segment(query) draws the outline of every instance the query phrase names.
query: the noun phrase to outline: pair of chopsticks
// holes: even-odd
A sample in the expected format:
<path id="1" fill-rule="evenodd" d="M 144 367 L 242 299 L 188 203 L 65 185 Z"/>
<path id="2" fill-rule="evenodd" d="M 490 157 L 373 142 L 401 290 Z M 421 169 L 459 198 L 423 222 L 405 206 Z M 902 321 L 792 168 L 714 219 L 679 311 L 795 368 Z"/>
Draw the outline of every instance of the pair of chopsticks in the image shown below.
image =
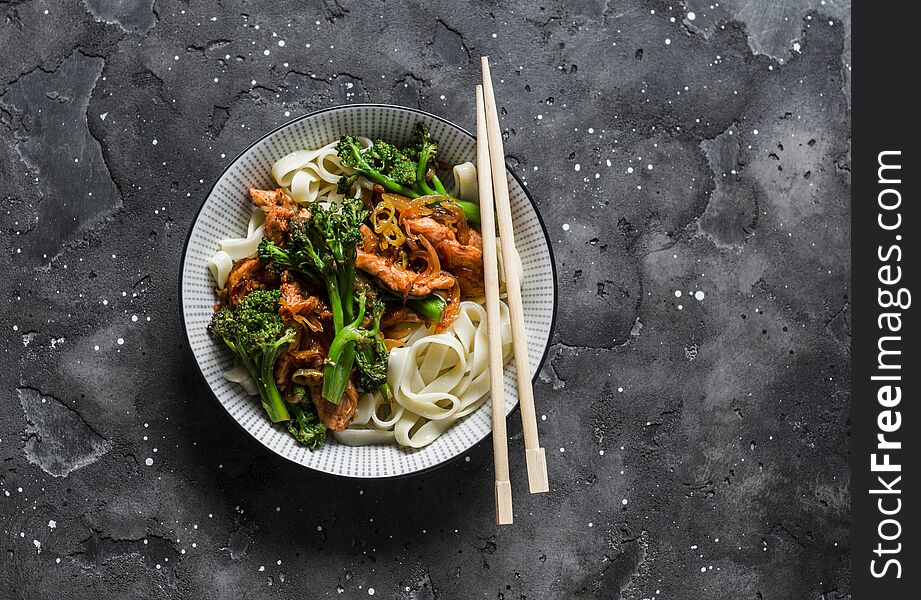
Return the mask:
<path id="1" fill-rule="evenodd" d="M 477 168 L 483 249 L 489 353 L 489 364 L 495 473 L 495 493 L 497 524 L 511 524 L 513 520 L 504 397 L 504 383 L 499 306 L 499 285 L 494 210 L 498 218 L 499 238 L 505 263 L 505 279 L 516 367 L 518 394 L 522 419 L 530 493 L 545 492 L 549 490 L 545 453 L 539 442 L 521 296 L 521 275 L 513 265 L 512 258 L 515 254 L 514 237 L 503 145 L 488 60 L 484 55 L 481 59 L 483 85 L 476 88 L 477 124 Z"/>

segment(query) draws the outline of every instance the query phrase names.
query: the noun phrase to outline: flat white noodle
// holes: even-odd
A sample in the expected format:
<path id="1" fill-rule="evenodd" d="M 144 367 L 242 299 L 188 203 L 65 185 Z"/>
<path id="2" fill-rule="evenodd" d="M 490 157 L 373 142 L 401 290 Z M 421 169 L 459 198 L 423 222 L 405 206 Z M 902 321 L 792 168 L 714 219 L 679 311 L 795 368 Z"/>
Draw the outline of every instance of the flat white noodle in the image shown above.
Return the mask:
<path id="1" fill-rule="evenodd" d="M 318 155 L 328 150 L 334 150 L 336 142 L 333 142 L 321 148 L 310 150 L 299 150 L 291 153 L 283 157 L 274 163 L 271 170 L 272 174 L 278 185 L 284 188 L 289 188 L 292 178 L 297 171 L 314 162 Z"/>
<path id="2" fill-rule="evenodd" d="M 392 444 L 395 440 L 395 435 L 393 431 L 370 429 L 351 428 L 351 427 L 339 432 L 333 432 L 333 437 L 339 442 L 349 446 L 381 445 L 386 444 Z"/>
<path id="3" fill-rule="evenodd" d="M 478 202 L 478 184 L 476 168 L 472 162 L 467 162 L 453 166 L 454 187 L 452 191 L 454 196 L 463 200 L 473 202 Z"/>
<path id="4" fill-rule="evenodd" d="M 385 403 L 380 394 L 364 395 L 360 400 L 356 416 L 347 429 L 334 435 L 338 439 L 350 445 L 386 443 L 393 440 L 405 447 L 419 448 L 430 444 L 458 420 L 470 414 L 484 404 L 489 391 L 488 353 L 484 307 L 476 302 L 466 301 L 461 303 L 457 320 L 448 330 L 434 335 L 421 326 L 408 336 L 406 346 L 391 351 L 388 366 L 388 383 L 394 396 L 394 403 Z M 503 357 L 506 362 L 511 357 L 511 332 L 507 305 L 500 303 L 501 332 L 503 345 Z"/>
<path id="5" fill-rule="evenodd" d="M 291 194 L 295 201 L 301 204 L 312 203 L 316 201 L 319 195 L 321 179 L 312 164 L 309 164 L 304 167 L 294 172 L 291 178 L 289 189 Z"/>
<path id="6" fill-rule="evenodd" d="M 222 240 L 220 244 L 222 250 L 228 254 L 233 261 L 252 256 L 256 253 L 257 248 L 262 239 L 264 225 L 260 225 L 249 235 L 245 238 L 229 239 Z"/>
<path id="7" fill-rule="evenodd" d="M 218 289 L 223 289 L 226 284 L 228 277 L 233 265 L 233 261 L 227 253 L 222 250 L 216 253 L 208 262 L 208 267 Z"/>
<path id="8" fill-rule="evenodd" d="M 263 225 L 265 221 L 265 214 L 260 207 L 253 210 L 247 228 L 247 237 L 252 236 L 257 228 Z"/>
<path id="9" fill-rule="evenodd" d="M 371 394 L 365 394 L 360 398 L 356 409 L 356 413 L 350 424 L 349 428 L 340 432 L 333 432 L 333 436 L 340 442 L 352 446 L 357 446 L 375 444 L 387 444 L 395 442 L 395 436 L 392 430 L 392 423 L 389 427 L 383 427 L 372 424 L 372 420 L 377 421 L 376 413 L 384 401 L 382 395 L 378 392 Z"/>
<path id="10" fill-rule="evenodd" d="M 316 164 L 316 169 L 319 175 L 324 181 L 335 185 L 343 174 L 349 173 L 352 171 L 343 167 L 334 147 L 326 146 L 311 164 Z"/>
<path id="11" fill-rule="evenodd" d="M 223 289 L 226 284 L 229 274 L 232 269 L 234 260 L 254 255 L 262 238 L 265 215 L 261 209 L 255 209 L 250 216 L 247 228 L 247 236 L 243 238 L 223 239 L 220 244 L 221 248 L 208 262 L 208 267 L 216 284 L 218 289 Z"/>
<path id="12" fill-rule="evenodd" d="M 273 164 L 272 173 L 278 185 L 284 189 L 300 204 L 308 204 L 322 200 L 340 203 L 343 196 L 337 192 L 338 181 L 342 176 L 354 173 L 352 169 L 343 167 L 336 151 L 337 140 L 318 149 L 310 150 L 298 150 L 283 157 Z M 359 177 L 358 188 L 370 189 L 370 183 Z M 369 147 L 372 143 L 370 139 L 363 137 L 358 137 L 362 147 Z"/>
<path id="13" fill-rule="evenodd" d="M 238 360 L 237 361 L 234 368 L 223 373 L 223 377 L 229 381 L 240 384 L 248 395 L 254 396 L 259 394 L 258 387 L 246 367 Z"/>

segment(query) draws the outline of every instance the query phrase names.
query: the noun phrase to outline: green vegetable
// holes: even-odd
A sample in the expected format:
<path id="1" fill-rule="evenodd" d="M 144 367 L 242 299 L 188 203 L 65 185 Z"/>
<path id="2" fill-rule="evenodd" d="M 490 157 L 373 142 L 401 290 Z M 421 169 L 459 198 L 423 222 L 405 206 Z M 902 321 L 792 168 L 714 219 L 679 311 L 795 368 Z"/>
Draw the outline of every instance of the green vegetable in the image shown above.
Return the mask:
<path id="1" fill-rule="evenodd" d="M 437 294 L 433 294 L 426 297 L 418 299 L 407 299 L 406 305 L 427 320 L 431 322 L 437 323 L 442 320 L 446 304 L 445 300 Z"/>
<path id="2" fill-rule="evenodd" d="M 363 350 L 374 341 L 376 334 L 362 327 L 368 294 L 363 288 L 356 291 L 355 266 L 357 247 L 362 241 L 360 226 L 368 214 L 358 199 L 346 198 L 339 208 L 315 205 L 309 217 L 292 219 L 290 223 L 290 237 L 286 247 L 282 248 L 270 240 L 262 240 L 258 250 L 259 257 L 270 262 L 277 269 L 289 269 L 306 274 L 326 287 L 330 303 L 335 335 L 331 343 L 323 371 L 323 398 L 338 405 L 347 386 L 358 349 Z M 371 371 L 374 364 L 369 355 L 360 363 Z"/>
<path id="3" fill-rule="evenodd" d="M 360 349 L 356 357 L 360 387 L 366 391 L 381 390 L 386 399 L 391 396 L 387 381 L 388 360 L 389 354 L 386 348 L 380 328 L 380 322 L 385 309 L 385 305 L 380 296 L 370 285 L 359 279 L 358 283 L 363 294 L 367 296 L 370 303 L 369 311 L 370 327 L 367 331 L 367 340 Z"/>
<path id="4" fill-rule="evenodd" d="M 214 313 L 208 329 L 212 334 L 223 339 L 227 346 L 239 357 L 256 382 L 264 409 L 273 423 L 290 420 L 290 416 L 283 398 L 275 382 L 274 373 L 275 362 L 285 347 L 295 339 L 295 330 L 285 326 L 278 314 L 280 291 L 256 290 L 241 299 L 233 309 L 225 307 Z"/>
<path id="5" fill-rule="evenodd" d="M 404 304 L 415 312 L 420 315 L 428 321 L 436 323 L 441 322 L 446 306 L 446 301 L 440 296 L 436 294 L 432 294 L 423 298 L 413 298 L 405 300 L 402 298 L 390 293 L 384 293 L 385 300 Z"/>
<path id="6" fill-rule="evenodd" d="M 444 196 L 463 210 L 468 221 L 475 224 L 479 223 L 479 208 L 478 204 L 450 197 L 435 173 L 435 159 L 437 152 L 437 144 L 432 138 L 424 122 L 418 122 L 415 130 L 416 140 L 401 151 L 391 144 L 378 140 L 369 148 L 363 150 L 358 139 L 352 136 L 343 136 L 337 145 L 337 152 L 344 166 L 354 169 L 369 180 L 380 185 L 389 191 L 397 193 L 413 198 L 432 195 Z M 437 205 L 443 199 L 433 200 L 430 205 Z M 341 178 L 340 185 L 346 185 Z"/>
<path id="7" fill-rule="evenodd" d="M 406 155 L 412 157 L 416 163 L 416 181 L 415 190 L 421 195 L 431 195 L 435 193 L 434 189 L 428 185 L 427 180 L 430 167 L 434 163 L 437 150 L 437 144 L 433 141 L 426 125 L 422 122 L 417 122 L 415 130 L 416 140 L 408 147 L 404 151 Z"/>
<path id="8" fill-rule="evenodd" d="M 343 196 L 347 196 L 351 195 L 351 188 L 357 180 L 360 174 L 354 173 L 356 174 L 341 176 L 337 184 L 337 192 Z"/>
<path id="9" fill-rule="evenodd" d="M 315 407 L 308 400 L 297 404 L 290 405 L 290 409 L 293 419 L 287 425 L 289 433 L 300 443 L 312 450 L 325 442 L 327 426 L 320 421 Z"/>

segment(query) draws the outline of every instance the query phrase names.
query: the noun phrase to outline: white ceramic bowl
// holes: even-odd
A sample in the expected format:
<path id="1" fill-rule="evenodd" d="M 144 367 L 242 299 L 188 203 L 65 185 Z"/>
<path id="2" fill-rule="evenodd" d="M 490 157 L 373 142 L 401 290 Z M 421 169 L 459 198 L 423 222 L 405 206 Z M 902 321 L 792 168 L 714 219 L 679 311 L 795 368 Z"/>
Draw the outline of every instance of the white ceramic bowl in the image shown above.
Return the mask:
<path id="1" fill-rule="evenodd" d="M 363 478 L 397 477 L 428 470 L 459 456 L 489 435 L 491 428 L 490 410 L 487 405 L 449 429 L 431 445 L 415 451 L 392 445 L 349 447 L 332 440 L 313 452 L 297 444 L 282 427 L 272 427 L 257 399 L 247 396 L 238 385 L 225 380 L 221 374 L 233 365 L 232 352 L 206 332 L 216 300 L 213 281 L 205 264 L 218 248 L 220 239 L 244 236 L 253 204 L 246 193 L 249 187 L 276 188 L 269 171 L 274 161 L 295 150 L 320 147 L 348 133 L 402 144 L 409 141 L 416 121 L 425 121 L 438 145 L 438 159 L 453 164 L 475 160 L 475 138 L 467 130 L 434 115 L 410 108 L 386 105 L 359 104 L 329 108 L 300 117 L 264 135 L 230 163 L 209 191 L 189 233 L 184 251 L 180 287 L 183 322 L 191 349 L 203 377 L 220 404 L 241 427 L 270 450 L 305 467 L 340 476 Z M 556 315 L 556 289 L 555 268 L 547 233 L 534 204 L 521 182 L 510 169 L 508 175 L 516 245 L 523 263 L 523 299 L 531 372 L 535 376 L 546 356 Z M 506 414 L 517 406 L 516 377 L 513 362 L 505 368 Z"/>

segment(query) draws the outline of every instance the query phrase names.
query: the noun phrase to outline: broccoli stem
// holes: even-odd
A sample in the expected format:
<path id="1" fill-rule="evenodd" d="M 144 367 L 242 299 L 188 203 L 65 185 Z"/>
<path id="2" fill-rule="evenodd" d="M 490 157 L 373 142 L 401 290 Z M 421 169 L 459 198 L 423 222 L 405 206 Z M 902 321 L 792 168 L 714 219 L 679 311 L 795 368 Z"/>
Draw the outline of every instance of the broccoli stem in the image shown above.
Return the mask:
<path id="1" fill-rule="evenodd" d="M 366 339 L 366 335 L 359 329 L 365 313 L 365 298 L 362 294 L 359 298 L 359 306 L 358 315 L 347 325 L 338 330 L 329 348 L 323 374 L 323 384 L 322 395 L 325 399 L 334 404 L 339 404 L 342 396 L 348 384 L 355 358 L 356 351 L 355 342 Z M 330 290 L 331 299 L 334 290 Z"/>
<path id="2" fill-rule="evenodd" d="M 432 183 L 436 192 L 442 195 L 449 195 L 446 190 L 444 186 L 436 174 L 434 174 L 432 179 Z"/>
<path id="3" fill-rule="evenodd" d="M 330 306 L 333 319 L 334 331 L 338 332 L 344 328 L 345 324 L 345 317 L 342 299 L 340 295 L 338 278 L 334 276 L 326 277 L 327 291 L 330 302 Z"/>
<path id="4" fill-rule="evenodd" d="M 282 395 L 276 384 L 274 377 L 274 365 L 276 356 L 271 356 L 263 355 L 261 367 L 259 371 L 260 375 L 256 379 L 257 386 L 259 390 L 263 407 L 272 422 L 276 423 L 290 420 L 290 416 L 288 412 L 286 404 Z"/>
<path id="5" fill-rule="evenodd" d="M 418 299 L 410 299 L 406 301 L 407 306 L 427 320 L 435 323 L 440 322 L 443 316 L 446 303 L 440 296 L 434 294 L 427 297 Z"/>

